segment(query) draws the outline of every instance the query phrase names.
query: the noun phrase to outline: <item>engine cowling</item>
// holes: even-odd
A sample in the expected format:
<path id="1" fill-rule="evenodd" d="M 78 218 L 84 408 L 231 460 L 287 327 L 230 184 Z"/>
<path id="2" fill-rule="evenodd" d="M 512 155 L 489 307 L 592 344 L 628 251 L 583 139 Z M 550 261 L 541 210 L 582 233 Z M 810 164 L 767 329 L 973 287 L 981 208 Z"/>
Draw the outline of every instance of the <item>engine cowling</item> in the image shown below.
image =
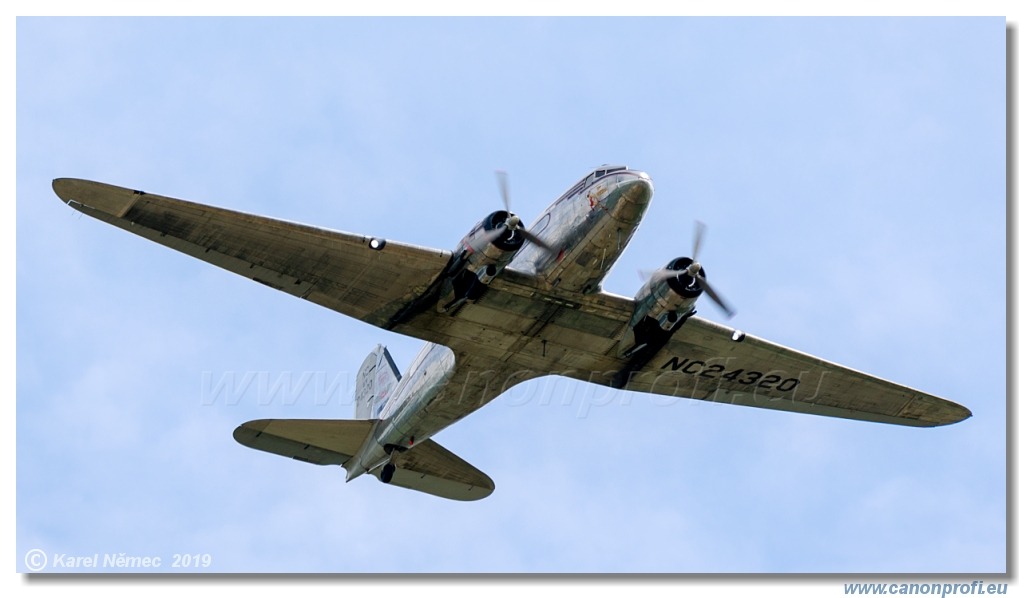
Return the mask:
<path id="1" fill-rule="evenodd" d="M 480 276 L 487 276 L 481 270 L 492 270 L 491 278 L 509 263 L 525 242 L 525 236 L 511 222 L 518 223 L 518 217 L 504 210 L 500 210 L 487 215 L 461 242 L 457 251 L 461 250 L 466 269 Z"/>
<path id="2" fill-rule="evenodd" d="M 654 273 L 635 296 L 635 310 L 630 324 L 634 329 L 646 318 L 653 320 L 662 330 L 673 331 L 694 311 L 693 306 L 704 291 L 696 278 L 688 273 L 687 268 L 694 262 L 690 257 L 680 257 L 671 261 L 665 268 Z M 699 276 L 705 277 L 703 266 L 699 270 Z"/>
<path id="3" fill-rule="evenodd" d="M 526 241 L 526 236 L 521 229 L 519 217 L 503 209 L 488 215 L 463 238 L 454 252 L 456 256 L 446 276 L 447 280 L 438 302 L 438 311 L 452 313 L 467 301 L 474 301 L 482 295 L 490 283 L 512 259 Z"/>
<path id="4" fill-rule="evenodd" d="M 704 287 L 693 275 L 704 277 L 704 270 L 690 258 L 680 257 L 669 262 L 666 267 L 653 273 L 637 293 L 634 302 L 635 307 L 628 328 L 619 342 L 617 354 L 628 359 L 627 364 L 613 377 L 612 386 L 619 388 L 625 387 L 630 375 L 649 361 L 668 341 L 676 330 L 684 324 L 687 319 L 695 313 L 694 304 L 704 292 Z"/>

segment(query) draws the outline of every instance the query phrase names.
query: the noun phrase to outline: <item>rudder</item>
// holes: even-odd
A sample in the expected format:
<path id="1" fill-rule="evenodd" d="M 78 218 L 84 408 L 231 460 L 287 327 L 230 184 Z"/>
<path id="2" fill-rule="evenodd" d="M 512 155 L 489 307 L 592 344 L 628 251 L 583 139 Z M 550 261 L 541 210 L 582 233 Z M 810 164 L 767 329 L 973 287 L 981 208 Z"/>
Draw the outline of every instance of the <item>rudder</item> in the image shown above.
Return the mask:
<path id="1" fill-rule="evenodd" d="M 396 388 L 401 378 L 400 374 L 386 347 L 378 344 L 373 351 L 369 354 L 362 364 L 357 375 L 355 399 L 355 418 L 360 419 L 378 419 L 385 404 Z"/>

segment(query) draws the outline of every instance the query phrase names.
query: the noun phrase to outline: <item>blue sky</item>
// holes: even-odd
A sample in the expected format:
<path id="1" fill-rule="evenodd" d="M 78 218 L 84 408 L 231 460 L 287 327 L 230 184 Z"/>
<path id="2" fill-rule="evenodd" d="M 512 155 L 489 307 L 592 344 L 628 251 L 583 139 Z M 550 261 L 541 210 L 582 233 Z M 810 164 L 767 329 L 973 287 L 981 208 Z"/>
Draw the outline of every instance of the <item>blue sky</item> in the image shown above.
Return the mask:
<path id="1" fill-rule="evenodd" d="M 1003 572 L 1006 565 L 1006 375 L 1005 22 L 993 19 L 18 19 L 17 35 L 17 569 L 32 548 L 54 555 L 208 553 L 217 572 L 651 572 L 700 573 Z M 437 436 L 437 440 L 493 477 L 497 490 L 478 504 L 453 503 L 361 479 L 345 485 L 343 470 L 309 466 L 243 448 L 230 437 L 238 422 L 267 417 L 351 418 L 350 379 L 375 343 L 386 343 L 403 369 L 421 345 L 211 267 L 73 212 L 52 195 L 53 177 L 81 177 L 305 223 L 449 249 L 482 217 L 500 206 L 493 170 L 509 170 L 515 210 L 529 221 L 591 167 L 620 162 L 650 173 L 657 191 L 645 221 L 605 283 L 606 290 L 632 296 L 642 283 L 636 273 L 689 253 L 694 218 L 710 226 L 701 256 L 711 279 L 740 311 L 732 323 L 750 333 L 960 402 L 975 416 L 953 427 L 921 430 L 686 401 L 668 405 L 648 397 L 551 379 L 525 384 Z M 216 394 L 215 382 L 248 377 L 252 385 Z M 722 321 L 705 301 L 700 314 Z"/>

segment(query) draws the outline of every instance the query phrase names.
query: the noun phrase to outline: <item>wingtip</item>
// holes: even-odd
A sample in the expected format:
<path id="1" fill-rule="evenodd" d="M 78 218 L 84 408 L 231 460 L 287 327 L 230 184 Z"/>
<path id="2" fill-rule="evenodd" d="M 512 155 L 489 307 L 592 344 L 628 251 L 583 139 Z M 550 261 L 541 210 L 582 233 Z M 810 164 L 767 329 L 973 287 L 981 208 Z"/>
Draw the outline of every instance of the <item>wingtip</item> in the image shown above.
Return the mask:
<path id="1" fill-rule="evenodd" d="M 964 421 L 973 417 L 973 413 L 967 408 L 961 406 L 963 410 L 963 412 L 962 417 L 957 421 Z"/>
<path id="2" fill-rule="evenodd" d="M 130 189 L 82 179 L 70 178 L 57 178 L 52 181 L 52 188 L 59 198 L 65 203 L 76 209 L 80 209 L 84 206 L 90 209 L 91 215 L 98 216 L 103 214 L 121 219 L 144 193 Z"/>
<path id="3" fill-rule="evenodd" d="M 956 407 L 953 411 L 953 416 L 954 420 L 950 423 L 958 423 L 966 420 L 974 416 L 970 409 L 958 403 L 952 403 Z"/>
<path id="4" fill-rule="evenodd" d="M 967 420 L 973 417 L 973 413 L 967 408 L 959 404 L 950 402 L 952 406 L 949 409 L 947 415 L 933 425 L 938 427 L 956 424 Z"/>
<path id="5" fill-rule="evenodd" d="M 73 179 L 67 178 L 55 178 L 52 182 L 52 188 L 55 193 L 66 205 L 71 199 L 70 193 Z"/>

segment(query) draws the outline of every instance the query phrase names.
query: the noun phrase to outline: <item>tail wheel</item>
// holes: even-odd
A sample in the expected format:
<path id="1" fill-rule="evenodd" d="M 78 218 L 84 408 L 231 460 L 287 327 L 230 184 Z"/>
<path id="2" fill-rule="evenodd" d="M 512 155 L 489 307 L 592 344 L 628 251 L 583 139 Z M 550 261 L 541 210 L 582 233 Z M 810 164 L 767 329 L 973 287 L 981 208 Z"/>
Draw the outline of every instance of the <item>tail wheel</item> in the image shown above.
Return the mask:
<path id="1" fill-rule="evenodd" d="M 387 463 L 383 468 L 381 472 L 380 479 L 382 483 L 388 484 L 390 483 L 396 470 L 396 466 L 392 463 Z"/>

